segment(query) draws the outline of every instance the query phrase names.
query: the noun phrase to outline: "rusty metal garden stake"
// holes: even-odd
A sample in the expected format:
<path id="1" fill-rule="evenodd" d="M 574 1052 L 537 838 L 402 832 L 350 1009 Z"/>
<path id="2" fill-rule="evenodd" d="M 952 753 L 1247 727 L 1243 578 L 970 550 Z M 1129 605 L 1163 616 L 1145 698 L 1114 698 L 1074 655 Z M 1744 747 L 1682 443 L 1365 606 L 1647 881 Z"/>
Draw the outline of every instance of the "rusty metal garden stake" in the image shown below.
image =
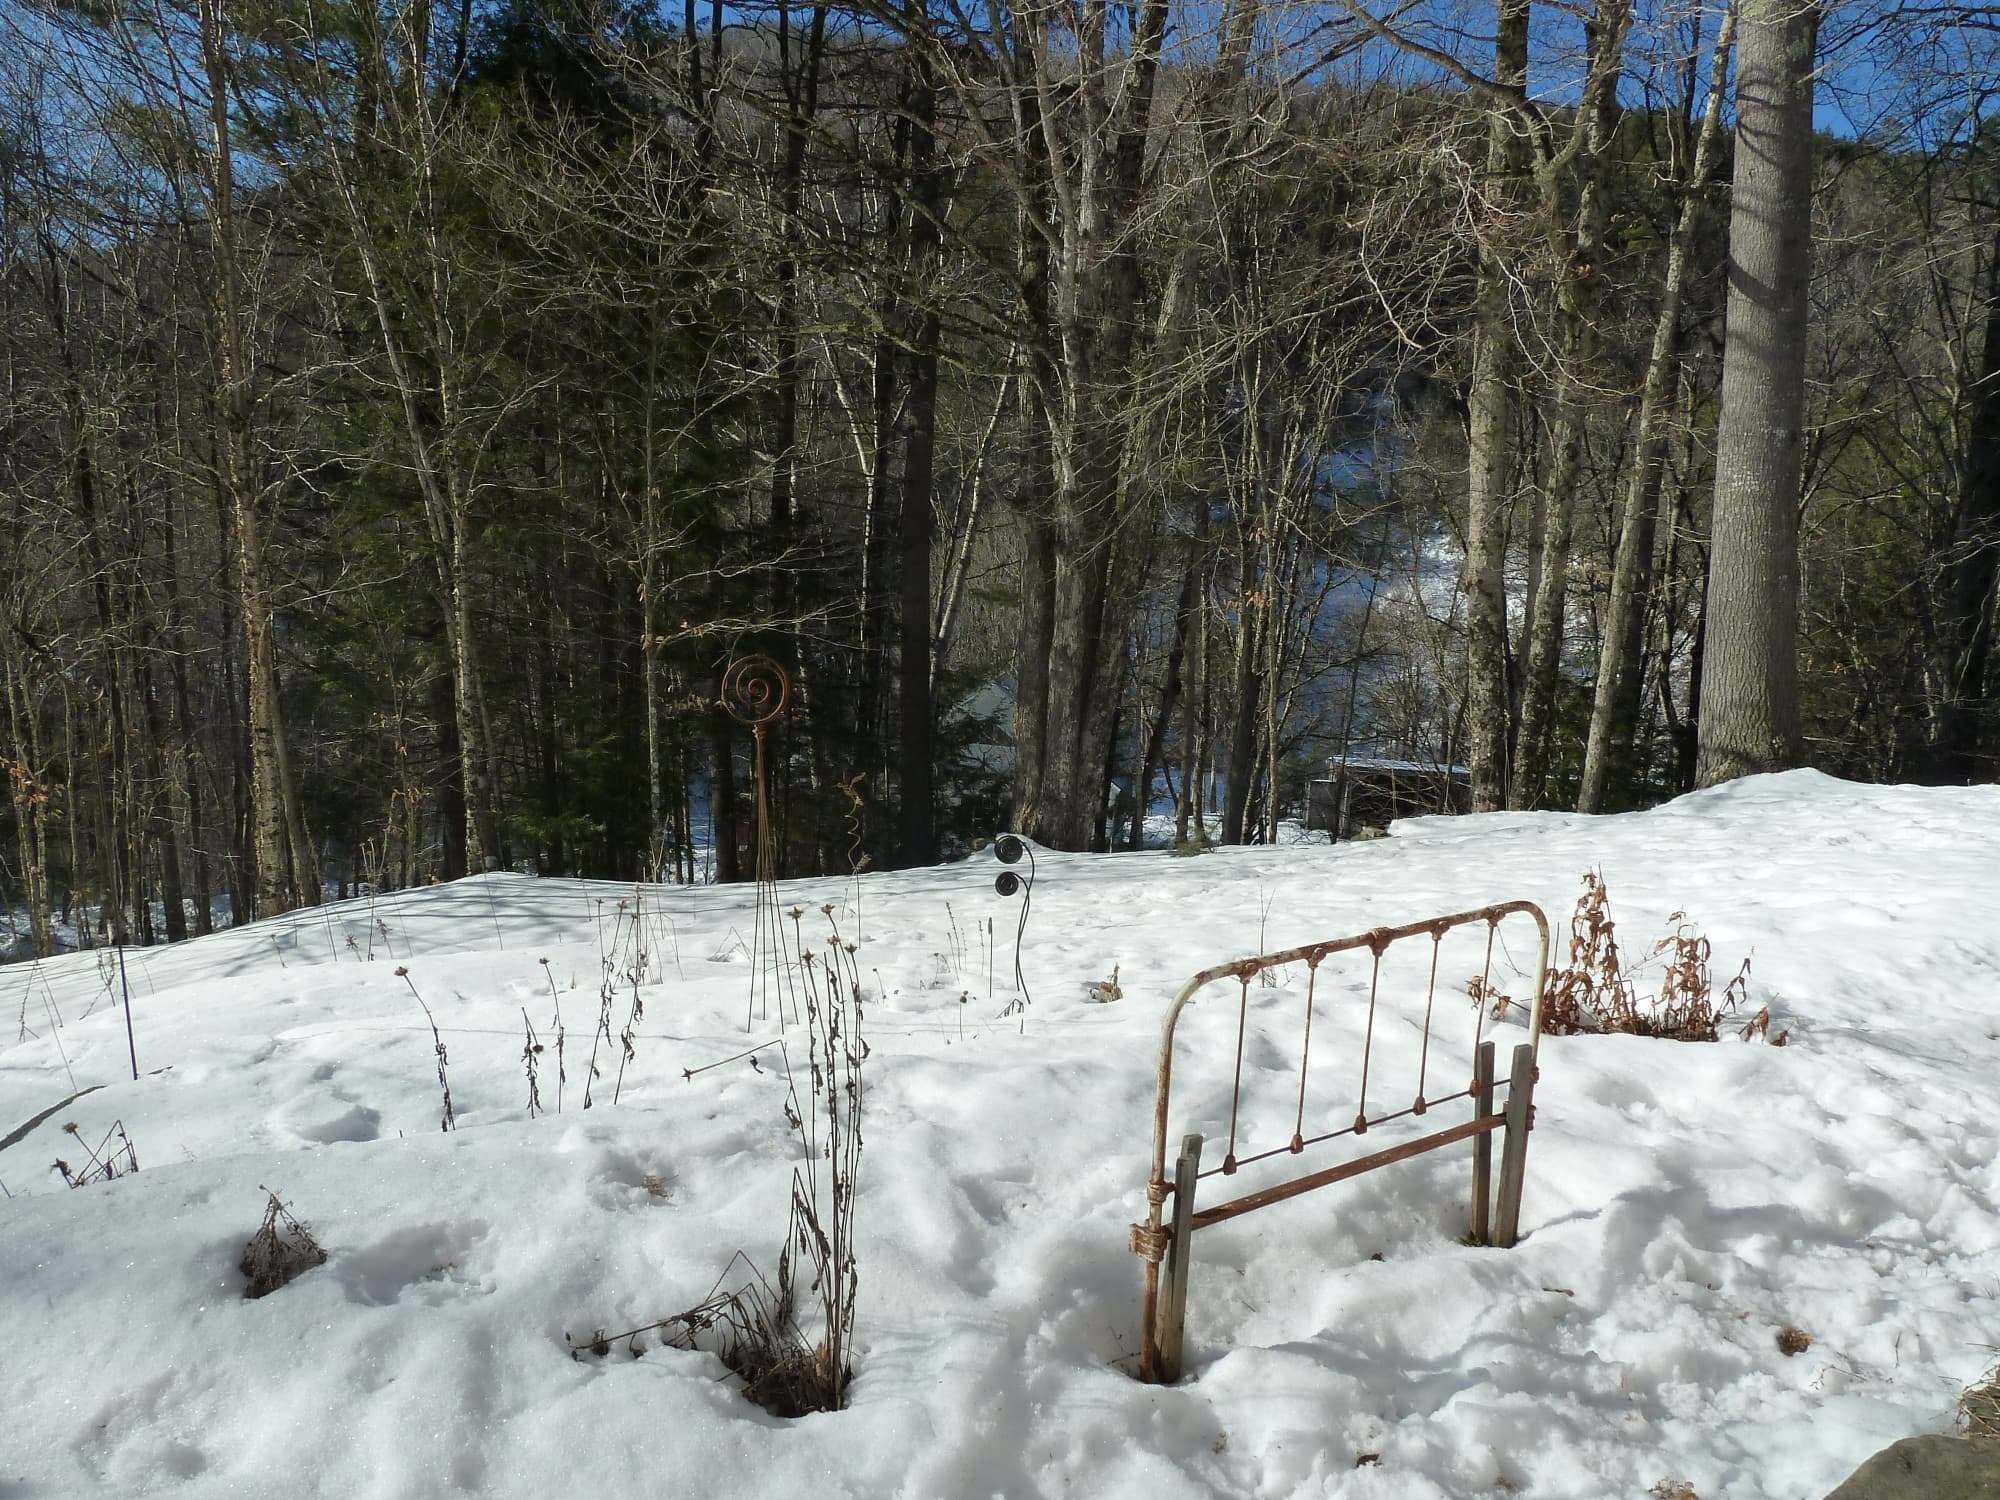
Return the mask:
<path id="1" fill-rule="evenodd" d="M 772 977 L 780 980 L 779 1015 L 781 1032 L 785 1023 L 782 983 L 786 970 L 779 920 L 774 842 L 771 824 L 768 774 L 765 751 L 767 728 L 781 717 L 789 703 L 790 683 L 784 668 L 767 656 L 757 655 L 732 660 L 722 679 L 720 702 L 733 719 L 751 728 L 754 744 L 755 827 L 754 873 L 756 889 L 751 950 L 752 976 L 745 1031 L 750 1030 L 760 1010 L 767 1020 Z"/>
<path id="2" fill-rule="evenodd" d="M 139 1077 L 136 1060 L 136 1043 L 134 1038 L 129 985 L 125 963 L 124 946 L 121 942 L 117 948 L 117 954 L 128 1041 L 132 1079 L 136 1082 Z"/>
<path id="3" fill-rule="evenodd" d="M 1023 899 L 1016 937 L 1014 972 L 1017 1000 L 1004 1009 L 1002 1015 L 1020 1013 L 1023 1032 L 1025 1028 L 1025 1008 L 1031 1001 L 1024 979 L 1021 958 L 1025 928 L 1032 905 L 1032 893 L 1035 876 L 1035 861 L 1032 846 L 1024 839 L 1012 833 L 999 835 L 994 844 L 995 857 L 1002 863 L 1010 866 L 1018 863 L 1025 855 L 1029 867 L 1025 880 L 1012 869 L 1002 871 L 995 879 L 995 890 L 1003 897 L 1022 892 Z"/>

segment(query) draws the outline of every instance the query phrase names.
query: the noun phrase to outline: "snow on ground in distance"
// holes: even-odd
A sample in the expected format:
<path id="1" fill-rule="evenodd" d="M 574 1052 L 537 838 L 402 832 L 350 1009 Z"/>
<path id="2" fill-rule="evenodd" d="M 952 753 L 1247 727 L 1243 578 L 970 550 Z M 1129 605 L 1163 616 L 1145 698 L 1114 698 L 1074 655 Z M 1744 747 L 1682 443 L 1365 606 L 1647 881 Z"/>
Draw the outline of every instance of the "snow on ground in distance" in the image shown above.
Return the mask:
<path id="1" fill-rule="evenodd" d="M 1629 817 L 1510 815 L 1414 821 L 1372 844 L 1091 857 L 1041 854 L 1026 952 L 1026 1031 L 1007 1018 L 1017 902 L 995 895 L 991 854 L 937 869 L 787 885 L 786 902 L 837 904 L 870 993 L 855 1379 L 849 1410 L 786 1423 L 748 1405 L 712 1354 L 668 1351 L 573 1362 L 563 1335 L 635 1326 L 698 1302 L 737 1249 L 774 1266 L 795 1153 L 771 1056 L 682 1077 L 776 1030 L 745 1023 L 749 889 L 646 889 L 656 972 L 620 1102 L 579 1109 L 602 947 L 630 887 L 497 876 L 312 911 L 128 957 L 139 1068 L 132 1083 L 114 973 L 89 952 L 1 971 L 0 1136 L 87 1087 L 0 1154 L 0 1495 L 593 1495 L 1637 1497 L 1671 1477 L 1707 1499 L 1818 1497 L 1885 1442 L 1948 1425 L 1955 1397 L 2000 1346 L 2000 1187 L 1993 1096 L 2000 1069 L 2000 792 L 1864 788 L 1802 772 L 1740 783 Z M 1545 1038 L 1519 1248 L 1464 1245 L 1470 1147 L 1456 1146 L 1204 1231 L 1197 1237 L 1184 1383 L 1160 1389 L 1135 1382 L 1140 1271 L 1126 1228 L 1143 1215 L 1157 1031 L 1168 997 L 1195 969 L 1239 955 L 1525 896 L 1562 925 L 1588 868 L 1603 870 L 1627 955 L 1638 957 L 1679 909 L 1713 938 L 1718 983 L 1754 952 L 1751 994 L 1791 1045 Z M 1291 1135 L 1304 975 L 1250 991 L 1241 1150 Z M 1233 981 L 1196 1001 L 1184 1026 L 1172 1130 L 1226 1134 L 1237 1014 Z M 1338 1122 L 1369 973 L 1329 961 L 1317 977 L 1311 1118 Z M 316 1230 L 331 1259 L 271 1297 L 246 1302 L 235 1261 L 263 1206 L 265 1184 Z M 1425 939 L 1382 973 L 1374 1090 L 1413 1090 L 1428 962 Z M 1484 961 L 1479 930 L 1441 948 L 1430 1094 L 1464 1078 L 1475 1015 L 1462 986 Z M 554 978 L 569 1038 L 563 1112 L 527 1120 L 521 1008 L 549 1041 Z M 48 1168 L 120 1119 L 139 1151 L 138 1175 L 71 1191 Z M 396 966 L 403 964 L 443 1029 L 459 1129 L 442 1135 L 431 1034 Z M 1494 977 L 1522 995 L 1533 943 L 1511 923 L 1496 942 Z M 1118 967 L 1122 1002 L 1089 1004 L 1085 987 Z M 1813 1341 L 1789 1358 L 1775 1340 L 1790 1325 Z"/>

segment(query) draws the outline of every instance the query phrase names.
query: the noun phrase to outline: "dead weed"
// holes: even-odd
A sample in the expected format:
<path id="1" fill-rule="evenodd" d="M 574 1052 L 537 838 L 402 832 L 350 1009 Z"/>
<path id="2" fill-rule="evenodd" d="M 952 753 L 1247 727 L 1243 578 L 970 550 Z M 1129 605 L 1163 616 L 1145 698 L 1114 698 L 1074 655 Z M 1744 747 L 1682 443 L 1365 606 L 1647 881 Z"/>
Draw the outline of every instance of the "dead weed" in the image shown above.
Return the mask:
<path id="1" fill-rule="evenodd" d="M 1725 1020 L 1736 1026 L 1743 1040 L 1759 1035 L 1775 1045 L 1786 1045 L 1787 1033 L 1771 1036 L 1768 1006 L 1744 1023 L 1733 1019 L 1748 999 L 1749 958 L 1718 992 L 1710 972 L 1711 942 L 1680 911 L 1670 915 L 1671 931 L 1652 945 L 1637 965 L 1628 966 L 1618 944 L 1615 923 L 1608 910 L 1608 891 L 1599 872 L 1584 875 L 1584 889 L 1571 916 L 1566 960 L 1550 967 L 1543 993 L 1542 1029 L 1553 1035 L 1618 1033 L 1685 1041 L 1716 1041 Z M 1515 1002 L 1493 985 L 1476 978 L 1468 983 L 1468 994 L 1498 1017 Z M 1656 992 L 1643 994 L 1637 984 L 1647 966 L 1663 960 Z"/>
<path id="2" fill-rule="evenodd" d="M 1957 1404 L 1957 1429 L 1961 1435 L 1974 1438 L 2000 1439 L 2000 1363 L 1995 1363 L 1981 1378 L 1962 1393 Z"/>
<path id="3" fill-rule="evenodd" d="M 324 1263 L 328 1257 L 308 1228 L 291 1213 L 276 1194 L 260 1187 L 269 1197 L 263 1220 L 243 1251 L 238 1264 L 246 1278 L 245 1299 L 258 1299 L 284 1286 L 306 1270 Z"/>

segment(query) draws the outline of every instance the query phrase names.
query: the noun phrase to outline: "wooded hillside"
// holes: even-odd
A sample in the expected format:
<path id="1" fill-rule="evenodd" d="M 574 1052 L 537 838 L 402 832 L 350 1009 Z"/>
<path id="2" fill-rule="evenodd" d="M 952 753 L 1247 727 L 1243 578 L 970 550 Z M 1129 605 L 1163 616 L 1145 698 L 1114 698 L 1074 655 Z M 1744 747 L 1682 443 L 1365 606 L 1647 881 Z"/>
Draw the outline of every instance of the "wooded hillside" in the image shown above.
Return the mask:
<path id="1" fill-rule="evenodd" d="M 1371 756 L 1468 770 L 1476 807 L 1622 809 L 1743 772 L 1804 762 L 1859 779 L 1990 780 L 1997 750 L 1991 641 L 2000 558 L 2000 159 L 1992 139 L 1993 37 L 1938 11 L 1824 18 L 1808 3 L 1419 6 L 1080 0 L 978 9 L 877 3 L 600 9 L 576 1 L 113 0 L 0 8 L 0 300 L 0 664 L 6 692 L 0 902 L 27 910 L 41 952 L 52 916 L 101 905 L 108 937 L 144 942 L 206 928 L 217 896 L 238 916 L 488 868 L 675 880 L 747 877 L 749 736 L 716 705 L 730 659 L 768 654 L 793 684 L 770 744 L 781 868 L 788 874 L 927 862 L 1009 826 L 1057 848 L 1136 847 L 1149 803 L 1171 801 L 1179 840 L 1269 838 L 1330 760 Z M 1814 65 L 1845 111 L 1814 135 Z"/>

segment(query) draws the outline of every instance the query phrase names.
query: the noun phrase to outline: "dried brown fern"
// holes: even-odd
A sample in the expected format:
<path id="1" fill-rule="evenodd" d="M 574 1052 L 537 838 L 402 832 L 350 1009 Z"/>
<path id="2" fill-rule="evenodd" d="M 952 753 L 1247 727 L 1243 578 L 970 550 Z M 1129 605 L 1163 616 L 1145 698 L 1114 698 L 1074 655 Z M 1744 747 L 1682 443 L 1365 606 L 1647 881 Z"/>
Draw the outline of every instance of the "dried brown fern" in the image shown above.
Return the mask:
<path id="1" fill-rule="evenodd" d="M 1619 948 L 1603 876 L 1592 870 L 1583 877 L 1583 890 L 1570 917 L 1566 960 L 1550 968 L 1543 990 L 1542 1030 L 1555 1035 L 1616 1033 L 1688 1041 L 1717 1041 L 1721 1024 L 1748 1001 L 1749 958 L 1718 993 L 1710 972 L 1711 942 L 1679 911 L 1671 915 L 1672 931 L 1652 945 L 1638 967 L 1665 958 L 1658 991 L 1643 995 Z M 1468 984 L 1468 994 L 1498 1017 L 1514 1002 L 1491 984 L 1476 979 Z M 1745 1041 L 1755 1034 L 1783 1046 L 1786 1033 L 1770 1038 L 1768 1006 L 1740 1029 Z"/>

